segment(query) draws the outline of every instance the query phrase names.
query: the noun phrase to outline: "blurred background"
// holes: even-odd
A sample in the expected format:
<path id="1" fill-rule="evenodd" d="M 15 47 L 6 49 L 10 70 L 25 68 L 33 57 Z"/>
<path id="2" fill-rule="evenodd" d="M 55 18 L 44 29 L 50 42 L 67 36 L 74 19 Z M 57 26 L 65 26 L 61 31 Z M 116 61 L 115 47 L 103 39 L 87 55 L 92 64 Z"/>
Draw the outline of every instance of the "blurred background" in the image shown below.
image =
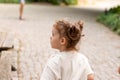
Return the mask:
<path id="1" fill-rule="evenodd" d="M 63 19 L 67 19 L 74 22 L 75 21 L 81 20 L 84 22 L 84 26 L 83 33 L 85 36 L 81 39 L 81 43 L 79 46 L 81 54 L 82 53 L 86 56 L 88 57 L 91 66 L 95 74 L 95 80 L 120 80 L 120 76 L 118 73 L 118 67 L 120 67 L 120 0 L 26 0 L 23 10 L 23 16 L 24 20 L 20 20 L 19 17 L 20 5 L 19 0 L 0 0 L 0 49 L 3 49 L 5 45 L 9 45 L 9 46 L 14 49 L 6 51 L 1 51 L 0 54 L 0 80 L 8 80 L 12 77 L 13 80 L 40 80 L 40 77 L 43 70 L 44 66 L 51 55 L 58 53 L 58 51 L 52 49 L 50 43 L 50 39 L 52 27 L 56 20 Z"/>

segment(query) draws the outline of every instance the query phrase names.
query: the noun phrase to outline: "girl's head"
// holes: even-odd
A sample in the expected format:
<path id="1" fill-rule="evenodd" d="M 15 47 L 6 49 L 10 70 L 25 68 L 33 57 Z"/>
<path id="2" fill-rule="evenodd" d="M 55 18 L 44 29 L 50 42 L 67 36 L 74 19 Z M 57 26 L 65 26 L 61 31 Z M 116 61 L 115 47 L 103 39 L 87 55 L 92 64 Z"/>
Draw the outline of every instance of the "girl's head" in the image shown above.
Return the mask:
<path id="1" fill-rule="evenodd" d="M 82 35 L 81 35 L 83 27 L 83 23 L 80 21 L 79 21 L 75 23 L 71 23 L 68 21 L 62 20 L 60 20 L 56 22 L 53 26 L 52 32 L 51 43 L 52 48 L 58 49 L 58 50 L 62 51 L 77 50 L 76 47 L 77 44 L 80 40 Z"/>

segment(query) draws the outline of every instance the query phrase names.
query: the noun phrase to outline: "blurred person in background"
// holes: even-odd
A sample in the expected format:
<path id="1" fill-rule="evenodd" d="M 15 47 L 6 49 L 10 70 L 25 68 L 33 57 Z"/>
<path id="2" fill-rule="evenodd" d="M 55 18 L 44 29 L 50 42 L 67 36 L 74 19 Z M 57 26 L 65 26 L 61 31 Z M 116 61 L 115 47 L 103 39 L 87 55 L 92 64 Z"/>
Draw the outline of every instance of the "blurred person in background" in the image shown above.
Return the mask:
<path id="1" fill-rule="evenodd" d="M 23 20 L 23 11 L 25 3 L 25 0 L 20 0 L 20 6 L 19 15 L 19 19 L 22 20 Z"/>

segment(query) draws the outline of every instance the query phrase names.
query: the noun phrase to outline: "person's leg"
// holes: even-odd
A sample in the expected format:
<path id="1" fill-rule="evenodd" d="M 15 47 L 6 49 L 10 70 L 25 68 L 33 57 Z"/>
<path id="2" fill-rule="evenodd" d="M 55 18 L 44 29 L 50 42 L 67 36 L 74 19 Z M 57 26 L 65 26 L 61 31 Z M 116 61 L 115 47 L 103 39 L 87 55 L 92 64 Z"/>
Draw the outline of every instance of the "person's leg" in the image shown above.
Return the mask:
<path id="1" fill-rule="evenodd" d="M 118 73 L 120 74 L 120 66 L 118 69 Z"/>
<path id="2" fill-rule="evenodd" d="M 24 3 L 20 3 L 20 14 L 19 19 L 22 20 L 23 18 L 23 13 Z"/>

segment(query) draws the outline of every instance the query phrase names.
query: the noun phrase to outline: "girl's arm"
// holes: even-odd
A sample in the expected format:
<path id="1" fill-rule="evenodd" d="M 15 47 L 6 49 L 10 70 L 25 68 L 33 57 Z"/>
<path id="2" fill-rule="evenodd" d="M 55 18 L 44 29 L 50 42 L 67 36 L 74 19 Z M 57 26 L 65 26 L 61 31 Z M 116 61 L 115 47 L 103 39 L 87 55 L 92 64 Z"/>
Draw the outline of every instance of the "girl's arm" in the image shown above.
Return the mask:
<path id="1" fill-rule="evenodd" d="M 94 75 L 92 74 L 90 74 L 87 76 L 87 80 L 94 80 Z"/>

